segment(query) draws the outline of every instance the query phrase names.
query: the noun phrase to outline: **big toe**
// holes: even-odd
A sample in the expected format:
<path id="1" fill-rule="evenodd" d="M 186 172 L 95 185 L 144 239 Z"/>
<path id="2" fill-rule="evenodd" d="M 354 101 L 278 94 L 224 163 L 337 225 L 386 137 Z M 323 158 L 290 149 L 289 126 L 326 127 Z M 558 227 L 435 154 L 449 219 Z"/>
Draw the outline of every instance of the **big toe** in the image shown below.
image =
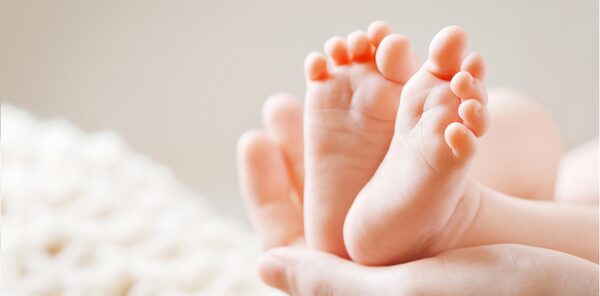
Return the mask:
<path id="1" fill-rule="evenodd" d="M 455 26 L 450 26 L 443 29 L 434 36 L 429 48 L 429 55 L 427 63 L 427 69 L 432 73 L 438 77 L 446 80 L 450 80 L 454 74 L 458 72 L 460 69 L 467 42 L 467 34 L 462 28 Z"/>
<path id="2" fill-rule="evenodd" d="M 385 78 L 392 81 L 400 83 L 405 83 L 414 73 L 417 69 L 417 61 L 412 51 L 410 41 L 404 36 L 396 34 L 386 36 L 378 47 L 376 54 L 376 62 L 378 69 Z"/>

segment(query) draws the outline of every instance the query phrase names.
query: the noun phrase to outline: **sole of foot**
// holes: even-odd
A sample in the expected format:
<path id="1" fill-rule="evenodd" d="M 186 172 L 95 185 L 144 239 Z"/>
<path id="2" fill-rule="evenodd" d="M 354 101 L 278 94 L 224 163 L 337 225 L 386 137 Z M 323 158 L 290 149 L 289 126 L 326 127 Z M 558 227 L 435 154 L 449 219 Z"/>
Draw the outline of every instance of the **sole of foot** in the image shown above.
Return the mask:
<path id="1" fill-rule="evenodd" d="M 465 56 L 467 34 L 460 27 L 447 27 L 440 31 L 431 42 L 428 59 L 404 86 L 400 101 L 394 134 L 389 150 L 374 176 L 360 192 L 348 214 L 344 227 L 345 244 L 351 258 L 360 263 L 370 265 L 385 265 L 403 262 L 432 255 L 451 247 L 472 221 L 477 210 L 478 202 L 474 187 L 467 176 L 469 166 L 476 152 L 477 138 L 484 134 L 488 126 L 487 95 L 483 82 L 484 66 L 482 57 L 475 53 Z"/>
<path id="2" fill-rule="evenodd" d="M 347 257 L 343 239 L 343 225 L 347 212 L 358 193 L 372 176 L 384 157 L 392 138 L 400 96 L 405 83 L 419 68 L 407 37 L 391 33 L 390 27 L 382 22 L 373 22 L 367 32 L 357 31 L 350 34 L 346 38 L 334 37 L 325 42 L 324 50 L 326 54 L 312 53 L 306 58 L 305 67 L 307 86 L 304 116 L 305 166 L 305 185 L 304 202 L 306 239 L 309 247 Z"/>

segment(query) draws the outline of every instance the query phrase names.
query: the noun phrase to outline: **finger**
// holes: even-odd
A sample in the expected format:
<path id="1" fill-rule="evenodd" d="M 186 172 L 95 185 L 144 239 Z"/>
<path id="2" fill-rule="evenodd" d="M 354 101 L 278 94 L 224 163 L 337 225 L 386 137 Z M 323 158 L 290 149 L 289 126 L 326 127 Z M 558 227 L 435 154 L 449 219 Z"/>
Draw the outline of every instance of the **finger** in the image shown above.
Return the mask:
<path id="1" fill-rule="evenodd" d="M 519 245 L 511 245 L 505 244 L 475 247 L 456 250 L 443 253 L 435 257 L 416 261 L 394 267 L 397 271 L 401 270 L 403 275 L 410 275 L 414 279 L 408 280 L 410 295 L 590 295 L 598 295 L 598 266 L 586 260 L 570 255 L 550 250 Z"/>
<path id="2" fill-rule="evenodd" d="M 278 93 L 269 97 L 263 106 L 262 114 L 264 126 L 271 139 L 280 147 L 283 152 L 287 167 L 292 179 L 294 188 L 301 199 L 303 195 L 304 177 L 303 144 L 303 109 L 302 102 L 293 95 L 285 93 Z"/>
<path id="3" fill-rule="evenodd" d="M 326 295 L 330 296 L 339 295 L 392 295 L 391 292 L 398 293 L 399 291 L 387 291 L 388 285 L 382 285 L 381 278 L 377 268 L 368 268 L 328 253 L 295 247 L 291 247 L 274 249 L 264 254 L 259 263 L 259 271 L 262 278 L 266 283 L 291 295 Z M 404 295 L 400 293 L 394 295 Z"/>
<path id="4" fill-rule="evenodd" d="M 266 283 L 291 295 L 493 295 L 598 295 L 598 265 L 574 256 L 546 249 L 516 245 L 488 245 L 445 252 L 437 256 L 390 267 L 365 267 L 329 254 L 302 248 L 278 248 L 265 253 L 259 264 L 260 275 Z"/>
<path id="5" fill-rule="evenodd" d="M 247 132 L 239 139 L 237 153 L 240 187 L 248 207 L 251 220 L 264 248 L 269 249 L 275 247 L 288 245 L 302 237 L 303 232 L 301 211 L 293 204 L 291 196 L 295 193 L 289 177 L 281 150 L 273 143 L 264 131 L 258 130 Z"/>

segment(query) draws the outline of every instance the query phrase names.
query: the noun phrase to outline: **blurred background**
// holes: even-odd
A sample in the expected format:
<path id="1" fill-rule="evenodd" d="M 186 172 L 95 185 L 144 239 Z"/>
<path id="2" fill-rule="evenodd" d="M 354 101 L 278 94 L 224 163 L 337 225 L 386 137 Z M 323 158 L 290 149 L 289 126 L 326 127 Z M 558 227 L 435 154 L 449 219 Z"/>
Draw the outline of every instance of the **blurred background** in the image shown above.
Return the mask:
<path id="1" fill-rule="evenodd" d="M 166 1 L 116 0 L 94 1 L 60 0 L 50 1 L 6 0 L 0 10 L 0 95 L 3 103 L 11 103 L 43 118 L 64 117 L 87 131 L 115 130 L 135 149 L 168 166 L 187 186 L 209 198 L 226 215 L 245 219 L 239 198 L 235 169 L 235 143 L 242 131 L 260 126 L 261 104 L 270 93 L 284 90 L 303 97 L 303 59 L 308 52 L 321 49 L 325 39 L 334 35 L 344 36 L 354 30 L 365 29 L 372 20 L 381 19 L 389 22 L 395 30 L 409 37 L 419 57 L 424 59 L 430 38 L 442 27 L 453 24 L 462 26 L 470 33 L 470 49 L 481 52 L 488 60 L 488 85 L 516 88 L 538 99 L 555 117 L 569 146 L 575 145 L 598 133 L 598 1 L 526 1 L 516 0 L 494 1 L 241 1 Z"/>

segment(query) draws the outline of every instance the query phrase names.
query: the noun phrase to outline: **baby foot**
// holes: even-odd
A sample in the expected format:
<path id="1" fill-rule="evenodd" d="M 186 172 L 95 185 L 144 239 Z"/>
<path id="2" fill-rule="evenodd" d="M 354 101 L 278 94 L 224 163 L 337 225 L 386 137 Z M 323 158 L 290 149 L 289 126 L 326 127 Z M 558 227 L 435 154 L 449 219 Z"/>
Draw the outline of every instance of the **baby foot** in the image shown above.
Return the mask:
<path id="1" fill-rule="evenodd" d="M 401 35 L 391 35 L 389 26 L 381 22 L 375 22 L 369 26 L 368 34 L 358 30 L 346 38 L 334 37 L 325 42 L 325 51 L 332 65 L 328 65 L 325 57 L 318 53 L 312 53 L 306 58 L 305 67 L 307 79 L 304 132 L 305 136 L 305 192 L 304 199 L 306 241 L 310 247 L 347 257 L 343 241 L 343 224 L 348 210 L 357 194 L 373 175 L 385 155 L 392 138 L 400 94 L 405 83 L 418 67 L 408 40 Z"/>
<path id="2" fill-rule="evenodd" d="M 385 265 L 407 261 L 435 254 L 452 246 L 466 230 L 473 219 L 478 207 L 478 197 L 467 177 L 468 169 L 476 150 L 477 138 L 485 133 L 489 116 L 486 109 L 487 95 L 483 83 L 484 67 L 482 58 L 474 53 L 463 59 L 467 40 L 466 34 L 460 27 L 447 27 L 438 33 L 431 42 L 428 60 L 410 79 L 405 86 L 401 96 L 394 136 L 384 160 L 373 177 L 358 195 L 348 214 L 344 227 L 344 239 L 351 258 L 363 264 L 374 265 Z"/>

